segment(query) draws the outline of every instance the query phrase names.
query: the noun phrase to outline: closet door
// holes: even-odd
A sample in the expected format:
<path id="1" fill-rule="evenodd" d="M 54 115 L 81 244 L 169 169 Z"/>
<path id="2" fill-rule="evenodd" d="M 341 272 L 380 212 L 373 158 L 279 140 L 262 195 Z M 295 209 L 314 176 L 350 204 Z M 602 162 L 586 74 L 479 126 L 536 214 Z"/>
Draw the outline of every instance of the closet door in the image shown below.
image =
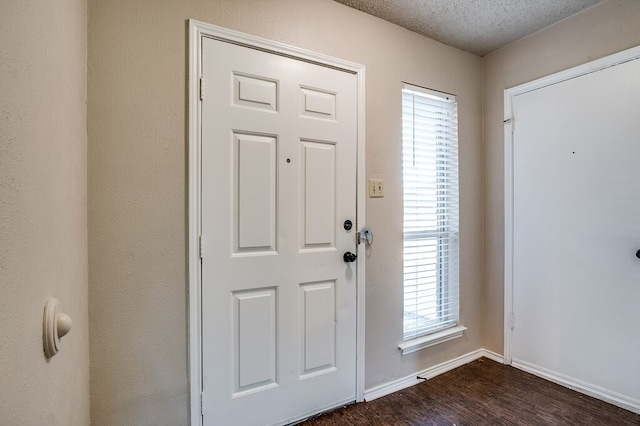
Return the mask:
<path id="1" fill-rule="evenodd" d="M 640 223 L 640 60 L 635 60 L 517 95 L 513 97 L 513 186 L 513 329 L 511 339 L 512 364 L 563 383 L 574 385 L 590 393 L 634 410 L 640 411 Z"/>

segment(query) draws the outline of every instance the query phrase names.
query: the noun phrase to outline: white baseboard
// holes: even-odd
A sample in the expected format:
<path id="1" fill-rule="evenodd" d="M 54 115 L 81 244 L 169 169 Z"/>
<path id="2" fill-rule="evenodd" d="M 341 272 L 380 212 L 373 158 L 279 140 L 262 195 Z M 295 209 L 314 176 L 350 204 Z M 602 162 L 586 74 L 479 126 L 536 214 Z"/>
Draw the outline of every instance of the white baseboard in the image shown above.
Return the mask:
<path id="1" fill-rule="evenodd" d="M 503 363 L 503 356 L 484 349 L 477 350 L 445 362 L 408 376 L 365 390 L 364 395 L 365 401 L 371 401 L 417 384 L 424 380 L 416 378 L 419 376 L 426 379 L 429 379 L 481 358 L 485 357 L 498 362 Z"/>
<path id="2" fill-rule="evenodd" d="M 635 399 L 592 384 L 587 383 L 579 380 L 538 366 L 521 360 L 512 359 L 512 366 L 555 383 L 595 398 L 638 414 L 640 414 L 640 400 Z"/>
<path id="3" fill-rule="evenodd" d="M 627 410 L 640 414 L 640 400 L 635 399 L 555 372 L 540 367 L 517 359 L 512 359 L 512 366 L 550 381 Z M 484 357 L 500 363 L 504 363 L 504 356 L 485 349 L 479 349 L 462 356 L 445 362 L 408 376 L 365 390 L 364 395 L 365 401 L 371 401 L 422 382 L 418 377 L 429 379 Z"/>
<path id="4" fill-rule="evenodd" d="M 483 353 L 483 356 L 494 361 L 499 363 L 504 364 L 504 359 L 503 355 L 501 355 L 492 351 L 486 350 L 487 349 L 482 349 Z"/>

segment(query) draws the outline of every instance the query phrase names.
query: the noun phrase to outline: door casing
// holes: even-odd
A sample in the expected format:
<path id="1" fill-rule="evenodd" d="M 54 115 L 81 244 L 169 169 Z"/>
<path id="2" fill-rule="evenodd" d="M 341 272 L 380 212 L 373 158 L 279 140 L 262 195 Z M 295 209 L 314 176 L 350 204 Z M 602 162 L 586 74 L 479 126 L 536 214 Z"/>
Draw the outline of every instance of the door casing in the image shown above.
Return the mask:
<path id="1" fill-rule="evenodd" d="M 212 38 L 246 46 L 276 54 L 286 56 L 328 67 L 343 70 L 357 75 L 358 86 L 357 105 L 357 174 L 356 225 L 357 229 L 365 225 L 365 141 L 364 86 L 365 70 L 364 66 L 284 44 L 249 35 L 195 20 L 189 20 L 188 121 L 188 251 L 187 259 L 189 312 L 189 345 L 190 411 L 191 425 L 201 425 L 203 408 L 201 392 L 202 388 L 202 337 L 200 236 L 201 230 L 201 126 L 200 90 L 202 37 Z M 359 402 L 364 400 L 364 342 L 365 250 L 363 244 L 357 244 L 358 258 L 356 267 L 357 305 L 356 350 L 356 400 Z"/>

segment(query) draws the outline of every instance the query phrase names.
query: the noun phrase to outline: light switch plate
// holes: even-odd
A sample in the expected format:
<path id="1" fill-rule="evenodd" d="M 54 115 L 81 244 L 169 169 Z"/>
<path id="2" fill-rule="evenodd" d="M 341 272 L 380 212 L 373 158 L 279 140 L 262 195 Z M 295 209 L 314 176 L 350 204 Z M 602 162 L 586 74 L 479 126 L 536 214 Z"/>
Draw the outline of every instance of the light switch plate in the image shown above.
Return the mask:
<path id="1" fill-rule="evenodd" d="M 369 197 L 372 198 L 379 198 L 384 197 L 384 186 L 383 179 L 370 179 L 368 180 L 369 184 Z"/>

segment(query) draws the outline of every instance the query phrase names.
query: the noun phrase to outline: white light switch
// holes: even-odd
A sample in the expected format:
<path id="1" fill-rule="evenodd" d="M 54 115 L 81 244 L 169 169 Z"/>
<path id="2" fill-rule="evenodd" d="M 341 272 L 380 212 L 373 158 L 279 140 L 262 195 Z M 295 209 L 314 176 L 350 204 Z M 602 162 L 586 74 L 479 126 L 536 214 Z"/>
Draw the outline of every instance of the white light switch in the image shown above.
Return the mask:
<path id="1" fill-rule="evenodd" d="M 369 197 L 372 198 L 377 198 L 384 197 L 384 188 L 383 179 L 369 179 Z"/>

